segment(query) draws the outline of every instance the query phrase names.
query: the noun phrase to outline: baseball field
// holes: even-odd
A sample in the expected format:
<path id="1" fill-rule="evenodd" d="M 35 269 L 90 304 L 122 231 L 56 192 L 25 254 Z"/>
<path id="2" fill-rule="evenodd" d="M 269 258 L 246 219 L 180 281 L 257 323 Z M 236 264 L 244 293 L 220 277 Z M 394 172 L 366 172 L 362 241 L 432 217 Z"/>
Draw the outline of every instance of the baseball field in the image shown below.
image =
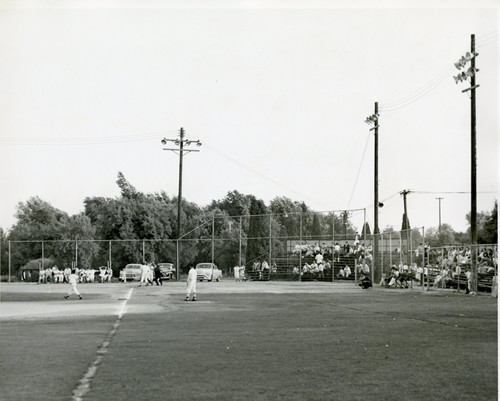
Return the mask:
<path id="1" fill-rule="evenodd" d="M 285 400 L 437 400 L 498 400 L 498 362 L 497 299 L 485 294 L 471 296 L 449 290 L 391 289 L 379 287 L 363 290 L 351 283 L 239 282 L 225 279 L 220 282 L 198 283 L 196 302 L 184 302 L 185 282 L 168 282 L 161 286 L 139 287 L 137 283 L 79 284 L 82 300 L 74 295 L 64 300 L 70 286 L 63 284 L 41 284 L 2 283 L 0 310 L 0 400 L 89 400 Z"/>

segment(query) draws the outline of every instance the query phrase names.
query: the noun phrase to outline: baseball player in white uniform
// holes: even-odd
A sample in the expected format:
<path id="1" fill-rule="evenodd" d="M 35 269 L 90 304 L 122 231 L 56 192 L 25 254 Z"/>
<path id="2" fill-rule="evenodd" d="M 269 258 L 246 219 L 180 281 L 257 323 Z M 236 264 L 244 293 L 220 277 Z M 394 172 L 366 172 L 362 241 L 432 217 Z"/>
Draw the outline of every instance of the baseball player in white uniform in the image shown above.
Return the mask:
<path id="1" fill-rule="evenodd" d="M 140 282 L 139 286 L 142 286 L 143 282 L 147 287 L 148 283 L 148 276 L 149 270 L 150 270 L 148 265 L 143 264 L 141 267 L 141 275 Z"/>
<path id="2" fill-rule="evenodd" d="M 196 301 L 196 291 L 197 273 L 196 268 L 192 266 L 189 271 L 187 279 L 187 285 L 186 296 L 185 301 L 189 301 L 189 298 L 191 294 L 193 295 L 192 300 L 192 301 Z"/>
<path id="3" fill-rule="evenodd" d="M 79 296 L 79 299 L 83 299 L 82 298 L 77 288 L 78 276 L 76 273 L 77 272 L 73 269 L 71 275 L 70 273 L 69 279 L 70 289 L 68 293 L 65 297 L 67 300 L 71 294 L 74 293 Z"/>

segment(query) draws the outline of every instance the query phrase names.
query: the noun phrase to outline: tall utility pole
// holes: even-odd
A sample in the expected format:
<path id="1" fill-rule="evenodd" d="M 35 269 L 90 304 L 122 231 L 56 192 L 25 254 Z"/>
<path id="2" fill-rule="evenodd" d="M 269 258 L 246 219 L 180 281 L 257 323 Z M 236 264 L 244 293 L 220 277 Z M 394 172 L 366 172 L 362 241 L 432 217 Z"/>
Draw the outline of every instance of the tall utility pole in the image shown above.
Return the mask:
<path id="1" fill-rule="evenodd" d="M 471 252 L 471 269 L 472 275 L 471 290 L 477 294 L 477 167 L 476 144 L 476 90 L 475 67 L 475 57 L 472 57 L 471 62 L 472 75 L 471 76 L 471 243 L 472 247 Z M 471 54 L 475 55 L 475 35 L 471 34 Z"/>
<path id="2" fill-rule="evenodd" d="M 160 141 L 164 146 L 169 142 L 173 142 L 178 148 L 163 148 L 163 150 L 170 150 L 179 155 L 179 176 L 177 208 L 177 240 L 181 239 L 181 222 L 182 200 L 182 183 L 183 163 L 183 159 L 184 153 L 195 152 L 199 152 L 199 150 L 185 148 L 185 146 L 188 146 L 192 144 L 196 144 L 196 146 L 202 146 L 201 142 L 198 140 L 189 140 L 185 139 L 185 133 L 183 128 L 181 126 L 180 130 L 179 139 L 170 139 L 164 138 Z M 177 280 L 179 280 L 180 268 L 179 258 L 179 254 L 177 254 Z"/>
<path id="3" fill-rule="evenodd" d="M 342 216 L 344 232 L 344 239 L 347 240 L 347 228 L 348 216 L 348 212 L 347 210 L 343 212 L 342 211 Z"/>
<path id="4" fill-rule="evenodd" d="M 183 169 L 184 139 L 184 130 L 181 126 L 180 131 L 179 154 L 179 167 L 178 194 L 177 217 L 177 238 L 179 239 L 181 236 L 181 214 L 182 192 L 182 173 Z"/>
<path id="5" fill-rule="evenodd" d="M 406 198 L 407 194 L 411 193 L 411 191 L 409 190 L 403 190 L 403 191 L 399 193 L 403 196 L 404 210 L 402 224 L 402 228 L 401 228 L 405 233 L 406 238 L 407 236 L 408 230 L 412 229 L 411 228 L 408 216 L 407 209 L 407 200 Z"/>
<path id="6" fill-rule="evenodd" d="M 475 50 L 475 35 L 471 34 L 471 50 L 459 59 L 454 65 L 459 70 L 465 69 L 454 78 L 456 83 L 461 82 L 470 82 L 470 87 L 461 91 L 464 93 L 470 91 L 471 107 L 471 291 L 477 293 L 477 166 L 476 143 L 476 90 L 479 86 L 476 82 L 476 73 L 480 70 L 476 68 L 475 58 L 479 55 Z M 470 63 L 470 67 L 466 68 L 468 63 Z"/>
<path id="7" fill-rule="evenodd" d="M 378 196 L 378 131 L 379 125 L 378 121 L 379 117 L 378 108 L 378 102 L 375 102 L 374 107 L 374 114 L 373 114 L 366 118 L 365 122 L 373 126 L 370 130 L 374 130 L 374 222 L 373 239 L 374 243 L 373 250 L 373 260 L 372 277 L 378 266 L 379 246 L 379 240 L 378 235 L 379 235 L 378 212 L 379 205 Z"/>
<path id="8" fill-rule="evenodd" d="M 400 193 L 403 197 L 404 209 L 402 225 L 401 231 L 402 230 L 404 234 L 404 238 L 406 239 L 406 243 L 407 253 L 406 251 L 407 259 L 407 263 L 410 264 L 411 262 L 411 255 L 410 251 L 411 247 L 410 240 L 411 239 L 410 230 L 411 228 L 408 216 L 407 204 L 407 200 L 406 196 L 412 191 L 409 190 L 404 190 Z"/>
<path id="9" fill-rule="evenodd" d="M 441 230 L 441 200 L 445 199 L 441 197 L 437 197 L 439 198 L 434 198 L 438 200 L 439 204 L 439 224 L 438 229 L 440 233 Z"/>

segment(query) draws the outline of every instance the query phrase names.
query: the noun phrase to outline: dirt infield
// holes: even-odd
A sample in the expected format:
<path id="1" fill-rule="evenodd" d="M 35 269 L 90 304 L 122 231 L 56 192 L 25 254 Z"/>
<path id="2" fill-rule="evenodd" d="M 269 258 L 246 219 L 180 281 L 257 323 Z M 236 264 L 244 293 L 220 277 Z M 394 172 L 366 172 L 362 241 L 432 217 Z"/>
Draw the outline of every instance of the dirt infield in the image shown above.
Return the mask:
<path id="1" fill-rule="evenodd" d="M 62 298 L 68 290 L 67 285 L 2 284 L 0 305 L 2 400 L 363 400 L 497 400 L 497 300 L 485 295 L 473 297 L 441 290 L 425 292 L 419 287 L 410 290 L 375 288 L 362 290 L 351 283 L 236 282 L 226 280 L 219 283 L 198 283 L 198 302 L 183 302 L 185 283 L 170 282 L 161 287 L 139 287 L 135 284 L 86 284 L 78 286 L 84 300 Z"/>

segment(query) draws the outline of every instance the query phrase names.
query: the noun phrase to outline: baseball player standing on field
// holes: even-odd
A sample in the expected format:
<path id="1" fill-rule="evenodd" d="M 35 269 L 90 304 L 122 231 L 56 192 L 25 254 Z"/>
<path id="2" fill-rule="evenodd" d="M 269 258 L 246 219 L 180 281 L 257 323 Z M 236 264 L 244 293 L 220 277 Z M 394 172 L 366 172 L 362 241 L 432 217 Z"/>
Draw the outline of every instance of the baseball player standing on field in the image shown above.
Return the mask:
<path id="1" fill-rule="evenodd" d="M 192 301 L 196 301 L 196 292 L 197 272 L 195 268 L 196 267 L 191 266 L 191 267 L 188 274 L 187 281 L 187 285 L 186 296 L 185 301 L 189 301 L 189 298 L 191 294 L 193 295 L 192 300 Z"/>
<path id="2" fill-rule="evenodd" d="M 64 298 L 68 299 L 71 294 L 74 293 L 79 296 L 79 299 L 83 299 L 82 298 L 77 288 L 78 276 L 75 269 L 74 268 L 69 276 L 69 279 L 70 289 L 68 293 Z"/>

